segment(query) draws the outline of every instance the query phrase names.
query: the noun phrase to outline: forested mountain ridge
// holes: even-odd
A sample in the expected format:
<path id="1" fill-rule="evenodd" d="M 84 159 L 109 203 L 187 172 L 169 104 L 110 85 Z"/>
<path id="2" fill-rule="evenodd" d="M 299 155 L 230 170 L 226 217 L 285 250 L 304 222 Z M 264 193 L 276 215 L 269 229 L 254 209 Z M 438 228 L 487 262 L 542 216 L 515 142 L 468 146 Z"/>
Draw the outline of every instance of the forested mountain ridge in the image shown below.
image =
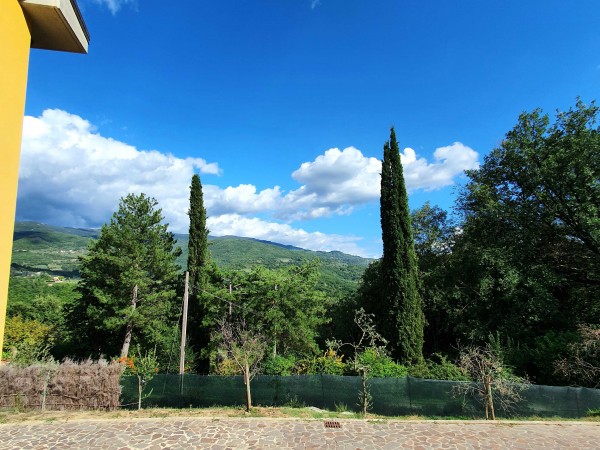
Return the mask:
<path id="1" fill-rule="evenodd" d="M 321 262 L 321 287 L 327 290 L 350 291 L 355 287 L 370 259 L 350 255 L 337 251 L 328 252 L 307 250 L 296 247 L 263 240 L 231 236 L 209 237 L 209 249 L 212 257 L 219 266 L 229 269 L 248 270 L 258 266 L 274 268 L 301 264 L 306 261 L 318 258 Z M 55 276 L 78 277 L 78 258 L 86 253 L 89 241 L 99 236 L 99 230 L 80 228 L 58 227 L 35 222 L 16 222 L 13 240 L 13 253 L 11 269 L 13 275 L 25 275 L 40 272 Z M 184 270 L 187 259 L 188 234 L 176 234 L 177 244 L 182 250 L 182 255 L 176 260 Z"/>

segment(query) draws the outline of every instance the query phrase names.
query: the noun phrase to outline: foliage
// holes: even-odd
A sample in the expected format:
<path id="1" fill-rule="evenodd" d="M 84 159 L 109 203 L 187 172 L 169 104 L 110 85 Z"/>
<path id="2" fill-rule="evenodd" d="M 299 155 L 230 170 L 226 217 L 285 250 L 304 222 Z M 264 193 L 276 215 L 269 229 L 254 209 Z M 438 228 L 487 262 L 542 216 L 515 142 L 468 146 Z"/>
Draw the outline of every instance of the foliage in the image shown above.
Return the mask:
<path id="1" fill-rule="evenodd" d="M 60 359 L 66 356 L 70 350 L 71 332 L 71 326 L 66 319 L 66 312 L 79 301 L 79 295 L 76 289 L 76 284 L 71 282 L 55 281 L 47 275 L 23 277 L 10 276 L 9 295 L 7 309 L 7 317 L 20 316 L 24 321 L 32 320 L 51 327 L 53 331 L 53 344 L 49 349 L 55 358 Z"/>
<path id="2" fill-rule="evenodd" d="M 373 348 L 367 348 L 358 354 L 357 366 L 365 368 L 370 377 L 378 378 L 379 377 L 405 377 L 408 372 L 406 367 L 397 363 L 389 356 Z"/>
<path id="3" fill-rule="evenodd" d="M 217 360 L 214 366 L 214 374 L 221 376 L 233 376 L 242 375 L 243 371 L 236 362 L 235 360 L 231 359 L 226 356 L 223 356 Z"/>
<path id="4" fill-rule="evenodd" d="M 319 275 L 318 260 L 302 265 L 272 271 L 259 267 L 249 273 L 235 272 L 224 272 L 215 267 L 209 272 L 210 285 L 201 295 L 203 320 L 202 325 L 207 331 L 214 332 L 218 327 L 223 317 L 243 321 L 250 330 L 260 330 L 268 343 L 273 355 L 282 354 L 313 355 L 318 352 L 317 340 L 319 327 L 327 321 L 326 313 L 328 302 L 323 293 L 314 288 Z"/>
<path id="5" fill-rule="evenodd" d="M 264 375 L 289 376 L 294 372 L 294 368 L 296 364 L 296 358 L 292 355 L 285 356 L 281 355 L 277 355 L 268 357 L 264 362 L 262 368 L 262 372 Z"/>
<path id="6" fill-rule="evenodd" d="M 537 384 L 548 385 L 561 385 L 568 384 L 569 380 L 567 376 L 556 371 L 556 365 L 559 360 L 569 357 L 571 354 L 571 345 L 580 340 L 578 333 L 570 330 L 564 331 L 550 330 L 544 334 L 537 336 L 533 339 L 505 349 L 505 354 L 507 362 L 521 373 L 525 373 L 531 381 Z"/>
<path id="7" fill-rule="evenodd" d="M 426 360 L 421 364 L 408 367 L 408 375 L 418 378 L 440 380 L 457 381 L 469 381 L 470 379 L 463 369 L 448 360 L 446 356 L 438 353 L 434 353 Z"/>
<path id="8" fill-rule="evenodd" d="M 455 311 L 453 307 L 454 299 L 448 294 L 452 289 L 455 278 L 452 265 L 452 252 L 459 230 L 454 220 L 449 217 L 447 212 L 436 206 L 431 206 L 428 201 L 420 208 L 411 213 L 411 221 L 415 242 L 415 249 L 418 259 L 420 281 L 420 291 L 423 302 L 423 311 L 427 320 L 424 331 L 425 351 L 431 353 L 450 350 L 453 340 L 453 325 L 459 321 L 460 312 Z M 417 365 L 425 367 L 423 363 Z"/>
<path id="9" fill-rule="evenodd" d="M 42 361 L 46 361 L 50 359 L 49 354 L 49 349 L 52 345 L 55 339 L 54 330 L 52 326 L 41 323 L 36 320 L 23 320 L 20 316 L 8 317 L 5 324 L 4 345 L 3 354 L 10 359 L 11 363 L 21 366 L 27 366 Z"/>
<path id="10" fill-rule="evenodd" d="M 248 276 L 244 289 L 244 303 L 248 311 L 253 312 L 248 316 L 248 320 L 255 328 L 260 327 L 272 346 L 273 354 L 280 352 L 285 354 L 292 353 L 303 355 L 313 354 L 319 352 L 316 340 L 319 327 L 328 321 L 326 315 L 328 300 L 324 294 L 316 289 L 316 283 L 319 277 L 320 262 L 316 260 L 304 264 L 274 271 L 269 271 L 259 268 L 252 271 Z"/>
<path id="11" fill-rule="evenodd" d="M 600 417 L 600 408 L 595 408 L 597 409 L 589 409 L 587 412 L 587 416 L 592 417 Z"/>
<path id="12" fill-rule="evenodd" d="M 339 375 L 343 375 L 346 370 L 346 365 L 343 361 L 343 357 L 330 348 L 321 356 L 299 361 L 295 369 L 296 373 L 301 374 L 318 374 Z"/>
<path id="13" fill-rule="evenodd" d="M 317 288 L 331 297 L 340 298 L 352 294 L 365 268 L 372 260 L 336 251 L 327 252 L 307 250 L 268 241 L 230 236 L 218 237 L 208 236 L 208 246 L 211 260 L 215 261 L 223 270 L 233 271 L 237 270 L 247 272 L 258 266 L 262 266 L 268 269 L 280 269 L 288 266 L 301 265 L 305 262 L 317 259 L 321 261 L 321 276 L 317 283 Z M 90 240 L 98 238 L 99 230 L 66 228 L 31 222 L 15 222 L 15 240 L 13 241 L 12 272 L 18 275 L 33 274 L 42 271 L 51 275 L 63 275 L 69 278 L 77 278 L 79 274 L 79 264 L 78 257 L 86 255 Z M 175 235 L 182 253 L 176 261 L 180 266 L 186 267 L 188 256 L 188 243 L 189 237 L 186 233 Z M 35 247 L 34 241 L 44 241 L 44 248 Z M 35 236 L 23 234 L 35 230 Z M 69 242 L 71 236 L 77 237 L 77 241 Z"/>
<path id="14" fill-rule="evenodd" d="M 408 202 L 398 144 L 396 140 L 395 132 L 392 127 L 389 141 L 385 143 L 382 165 L 381 184 L 381 220 L 383 247 L 380 269 L 382 291 L 380 298 L 375 304 L 364 304 L 368 312 L 377 313 L 377 326 L 383 336 L 387 339 L 393 355 L 405 364 L 418 363 L 423 359 L 422 352 L 424 319 L 419 289 L 418 268 L 414 245 Z"/>
<path id="15" fill-rule="evenodd" d="M 202 270 L 207 264 L 210 259 L 210 255 L 208 249 L 208 235 L 209 231 L 206 227 L 206 210 L 204 206 L 203 197 L 202 186 L 199 175 L 195 174 L 192 178 L 190 189 L 190 205 L 188 215 L 190 219 L 188 249 L 187 269 L 190 274 L 190 283 L 193 287 L 200 279 Z"/>
<path id="16" fill-rule="evenodd" d="M 471 340 L 482 340 L 490 332 L 498 331 L 519 341 L 529 341 L 552 330 L 561 331 L 573 330 L 578 323 L 596 323 L 600 321 L 600 305 L 597 301 L 600 283 L 600 131 L 595 124 L 599 108 L 594 105 L 587 106 L 578 101 L 575 109 L 557 114 L 554 124 L 538 110 L 520 115 L 517 125 L 506 136 L 501 145 L 485 157 L 484 163 L 478 170 L 468 171 L 469 182 L 461 194 L 458 205 L 465 218 L 460 237 L 452 250 L 456 276 L 454 294 L 460 303 L 454 307 L 463 309 L 465 320 L 461 321 L 459 331 Z"/>
<path id="17" fill-rule="evenodd" d="M 222 270 L 229 272 L 239 271 L 247 273 L 258 267 L 263 267 L 270 270 L 276 270 L 292 266 L 300 266 L 305 263 L 317 259 L 321 261 L 320 271 L 321 275 L 316 287 L 332 298 L 338 299 L 352 294 L 356 288 L 359 279 L 366 266 L 370 263 L 370 259 L 347 254 L 337 251 L 313 251 L 269 241 L 241 237 L 229 236 L 216 237 L 208 236 L 208 247 L 211 260 Z M 187 261 L 189 236 L 185 234 L 175 235 L 183 252 L 178 259 L 179 264 L 185 267 Z"/>
<path id="18" fill-rule="evenodd" d="M 165 336 L 171 336 L 171 325 L 174 321 L 177 307 L 175 286 L 178 280 L 178 267 L 174 264 L 179 252 L 174 248 L 175 241 L 172 235 L 162 223 L 163 218 L 160 209 L 156 209 L 157 201 L 144 195 L 129 195 L 121 199 L 118 211 L 114 213 L 109 224 L 103 226 L 98 240 L 91 244 L 87 255 L 81 259 L 81 276 L 80 289 L 83 301 L 71 311 L 70 321 L 80 325 L 79 333 L 83 343 L 95 346 L 82 349 L 82 352 L 94 351 L 113 355 L 120 351 L 121 356 L 127 356 L 130 343 L 132 339 L 147 351 L 165 340 Z"/>

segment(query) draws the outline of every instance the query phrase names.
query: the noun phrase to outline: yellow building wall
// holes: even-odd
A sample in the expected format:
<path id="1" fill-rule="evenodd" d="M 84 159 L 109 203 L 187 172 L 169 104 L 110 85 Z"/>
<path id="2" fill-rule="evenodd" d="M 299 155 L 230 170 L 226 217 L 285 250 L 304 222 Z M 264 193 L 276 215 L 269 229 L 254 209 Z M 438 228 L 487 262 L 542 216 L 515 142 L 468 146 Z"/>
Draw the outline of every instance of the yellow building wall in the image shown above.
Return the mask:
<path id="1" fill-rule="evenodd" d="M 0 349 L 2 349 L 5 324 L 15 216 L 19 164 L 26 91 L 30 43 L 31 38 L 22 10 L 17 0 L 2 1 L 2 11 L 0 15 L 0 129 Z"/>

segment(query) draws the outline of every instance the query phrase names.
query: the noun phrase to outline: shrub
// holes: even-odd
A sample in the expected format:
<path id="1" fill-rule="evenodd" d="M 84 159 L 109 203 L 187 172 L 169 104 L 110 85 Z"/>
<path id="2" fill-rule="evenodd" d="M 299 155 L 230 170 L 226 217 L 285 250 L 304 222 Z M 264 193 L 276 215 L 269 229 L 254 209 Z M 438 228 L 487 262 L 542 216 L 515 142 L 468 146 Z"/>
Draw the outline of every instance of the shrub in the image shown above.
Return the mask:
<path id="1" fill-rule="evenodd" d="M 240 368 L 234 360 L 229 358 L 225 358 L 216 363 L 214 371 L 215 375 L 226 376 L 234 376 L 241 375 L 242 373 Z"/>
<path id="2" fill-rule="evenodd" d="M 278 355 L 276 356 L 271 356 L 263 363 L 262 372 L 264 375 L 268 375 L 287 376 L 292 375 L 296 361 L 295 357 L 291 355 L 285 356 Z"/>
<path id="3" fill-rule="evenodd" d="M 328 349 L 322 356 L 306 360 L 300 361 L 295 368 L 295 372 L 299 374 L 318 374 L 341 375 L 345 373 L 347 367 L 343 360 L 343 355 L 338 355 L 333 349 Z"/>
<path id="4" fill-rule="evenodd" d="M 373 348 L 367 348 L 358 355 L 358 366 L 367 368 L 368 377 L 402 377 L 406 376 L 408 372 L 406 367 L 397 363 L 389 356 Z"/>
<path id="5" fill-rule="evenodd" d="M 27 366 L 39 361 L 49 360 L 49 349 L 54 341 L 53 327 L 42 323 L 36 320 L 24 320 L 19 316 L 15 316 L 7 319 L 5 329 L 4 352 L 9 358 L 13 364 L 17 364 L 23 366 Z"/>
<path id="6" fill-rule="evenodd" d="M 440 380 L 461 381 L 469 381 L 469 378 L 465 371 L 450 361 L 445 356 L 438 353 L 435 353 L 423 364 L 412 366 L 408 369 L 408 374 L 413 377 L 420 378 Z"/>

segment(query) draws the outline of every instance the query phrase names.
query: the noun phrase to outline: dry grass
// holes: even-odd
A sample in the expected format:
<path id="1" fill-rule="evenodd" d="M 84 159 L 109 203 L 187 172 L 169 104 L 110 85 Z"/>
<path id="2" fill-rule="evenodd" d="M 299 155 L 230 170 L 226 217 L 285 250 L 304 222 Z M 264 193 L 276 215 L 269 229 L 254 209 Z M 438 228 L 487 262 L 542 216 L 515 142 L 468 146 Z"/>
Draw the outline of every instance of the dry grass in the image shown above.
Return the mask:
<path id="1" fill-rule="evenodd" d="M 0 423 L 48 422 L 59 423 L 92 420 L 130 420 L 154 418 L 163 419 L 180 417 L 181 418 L 262 418 L 285 419 L 322 419 L 327 418 L 350 419 L 363 419 L 361 415 L 354 413 L 343 413 L 332 411 L 320 411 L 313 408 L 267 407 L 254 407 L 250 413 L 246 413 L 243 407 L 214 407 L 209 408 L 172 409 L 158 408 L 138 410 L 95 411 L 32 411 L 0 410 Z M 434 420 L 438 421 L 451 420 L 470 420 L 465 418 L 451 417 L 446 418 L 419 416 L 415 415 L 390 417 L 373 414 L 368 414 L 364 419 L 372 421 L 401 420 Z M 518 419 L 520 421 L 530 421 L 534 420 L 548 422 L 557 421 L 600 422 L 600 417 L 590 417 L 579 419 L 549 418 L 530 417 Z M 507 422 L 504 420 L 497 420 L 497 423 Z"/>
<path id="2" fill-rule="evenodd" d="M 38 364 L 26 367 L 15 366 L 10 364 L 0 365 L 0 407 L 26 411 L 34 409 L 43 410 L 105 410 L 110 411 L 118 408 L 121 390 L 120 383 L 120 378 L 123 368 L 118 363 L 110 363 L 104 360 L 94 361 L 89 360 L 78 363 L 68 360 L 60 364 L 50 363 Z"/>

